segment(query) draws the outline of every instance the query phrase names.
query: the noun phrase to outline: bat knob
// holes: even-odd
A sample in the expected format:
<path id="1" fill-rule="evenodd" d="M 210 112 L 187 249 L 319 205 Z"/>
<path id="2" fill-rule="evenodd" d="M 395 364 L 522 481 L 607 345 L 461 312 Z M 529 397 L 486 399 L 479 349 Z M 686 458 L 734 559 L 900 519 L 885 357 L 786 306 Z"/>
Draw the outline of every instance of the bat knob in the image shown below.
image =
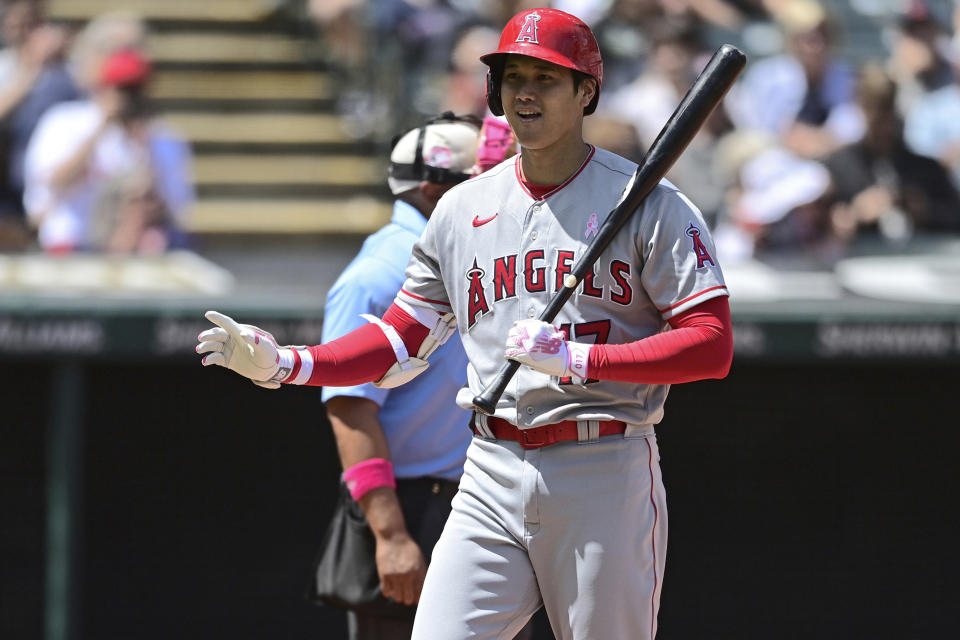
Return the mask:
<path id="1" fill-rule="evenodd" d="M 742 51 L 732 44 L 722 44 L 716 54 L 716 56 L 723 61 L 729 64 L 734 63 L 738 66 L 742 66 L 746 61 L 746 56 Z"/>
<path id="2" fill-rule="evenodd" d="M 473 406 L 480 412 L 486 415 L 491 415 L 495 414 L 496 404 L 491 398 L 487 398 L 482 393 L 481 395 L 475 396 L 472 401 Z"/>

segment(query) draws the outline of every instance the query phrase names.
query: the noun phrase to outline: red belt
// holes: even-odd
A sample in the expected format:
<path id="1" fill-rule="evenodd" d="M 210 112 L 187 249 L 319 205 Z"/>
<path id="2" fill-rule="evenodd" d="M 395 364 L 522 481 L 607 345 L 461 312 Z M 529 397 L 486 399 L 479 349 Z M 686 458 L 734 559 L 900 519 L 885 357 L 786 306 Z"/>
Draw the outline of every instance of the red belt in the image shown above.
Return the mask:
<path id="1" fill-rule="evenodd" d="M 577 421 L 569 420 L 533 428 L 521 429 L 503 419 L 490 416 L 486 418 L 489 430 L 496 439 L 505 439 L 519 442 L 523 448 L 528 449 L 538 448 L 565 441 L 579 441 L 579 430 Z M 622 434 L 626 432 L 626 422 L 611 420 L 609 421 L 599 421 L 599 436 Z M 474 412 L 471 425 L 474 433 L 483 437 L 483 432 L 476 427 L 477 416 Z"/>

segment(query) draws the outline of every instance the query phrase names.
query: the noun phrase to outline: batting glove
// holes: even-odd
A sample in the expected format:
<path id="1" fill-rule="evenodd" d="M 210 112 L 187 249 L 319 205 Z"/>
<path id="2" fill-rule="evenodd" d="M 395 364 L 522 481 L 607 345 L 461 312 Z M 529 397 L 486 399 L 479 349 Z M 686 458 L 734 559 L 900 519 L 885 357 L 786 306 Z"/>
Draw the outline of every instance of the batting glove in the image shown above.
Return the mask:
<path id="1" fill-rule="evenodd" d="M 590 345 L 567 341 L 565 333 L 552 325 L 537 319 L 524 319 L 515 322 L 508 333 L 505 348 L 505 357 L 552 376 L 563 377 L 574 376 L 583 379 L 587 378 L 587 364 Z"/>
<path id="2" fill-rule="evenodd" d="M 196 352 L 200 354 L 206 354 L 201 361 L 203 366 L 218 365 L 229 369 L 250 379 L 259 386 L 270 389 L 280 388 L 280 381 L 290 375 L 290 369 L 280 365 L 282 349 L 278 347 L 273 335 L 253 325 L 239 324 L 229 317 L 216 311 L 208 311 L 204 316 L 217 326 L 199 334 Z"/>

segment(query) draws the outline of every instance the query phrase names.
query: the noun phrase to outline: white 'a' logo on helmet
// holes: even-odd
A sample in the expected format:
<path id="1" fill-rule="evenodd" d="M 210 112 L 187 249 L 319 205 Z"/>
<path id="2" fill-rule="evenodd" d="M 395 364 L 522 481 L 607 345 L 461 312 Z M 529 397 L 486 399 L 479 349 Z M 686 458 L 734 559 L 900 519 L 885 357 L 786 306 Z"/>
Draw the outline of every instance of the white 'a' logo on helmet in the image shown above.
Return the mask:
<path id="1" fill-rule="evenodd" d="M 538 38 L 537 22 L 541 20 L 541 16 L 537 13 L 531 13 L 526 16 L 525 21 L 516 40 L 516 42 L 526 41 L 535 44 L 540 44 Z"/>

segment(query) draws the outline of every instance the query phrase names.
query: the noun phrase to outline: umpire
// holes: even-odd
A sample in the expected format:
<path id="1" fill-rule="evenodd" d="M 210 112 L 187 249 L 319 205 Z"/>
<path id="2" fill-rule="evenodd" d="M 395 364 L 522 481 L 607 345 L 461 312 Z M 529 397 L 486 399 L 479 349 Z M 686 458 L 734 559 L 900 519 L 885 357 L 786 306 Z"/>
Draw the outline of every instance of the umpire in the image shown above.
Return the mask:
<path id="1" fill-rule="evenodd" d="M 346 609 L 350 640 L 404 640 L 410 637 L 413 619 L 431 551 L 448 516 L 472 435 L 468 425 L 469 413 L 455 405 L 456 391 L 465 384 L 466 356 L 456 334 L 432 356 L 429 370 L 408 384 L 392 389 L 380 388 L 374 383 L 351 387 L 326 387 L 322 392 L 344 470 L 339 502 L 316 571 L 314 598 Z M 329 292 L 324 313 L 324 341 L 333 340 L 368 322 L 362 316 L 382 317 L 401 287 L 410 253 L 440 197 L 454 185 L 469 178 L 475 164 L 480 122 L 446 113 L 396 140 L 390 156 L 389 185 L 396 198 L 391 222 L 368 238 Z"/>

